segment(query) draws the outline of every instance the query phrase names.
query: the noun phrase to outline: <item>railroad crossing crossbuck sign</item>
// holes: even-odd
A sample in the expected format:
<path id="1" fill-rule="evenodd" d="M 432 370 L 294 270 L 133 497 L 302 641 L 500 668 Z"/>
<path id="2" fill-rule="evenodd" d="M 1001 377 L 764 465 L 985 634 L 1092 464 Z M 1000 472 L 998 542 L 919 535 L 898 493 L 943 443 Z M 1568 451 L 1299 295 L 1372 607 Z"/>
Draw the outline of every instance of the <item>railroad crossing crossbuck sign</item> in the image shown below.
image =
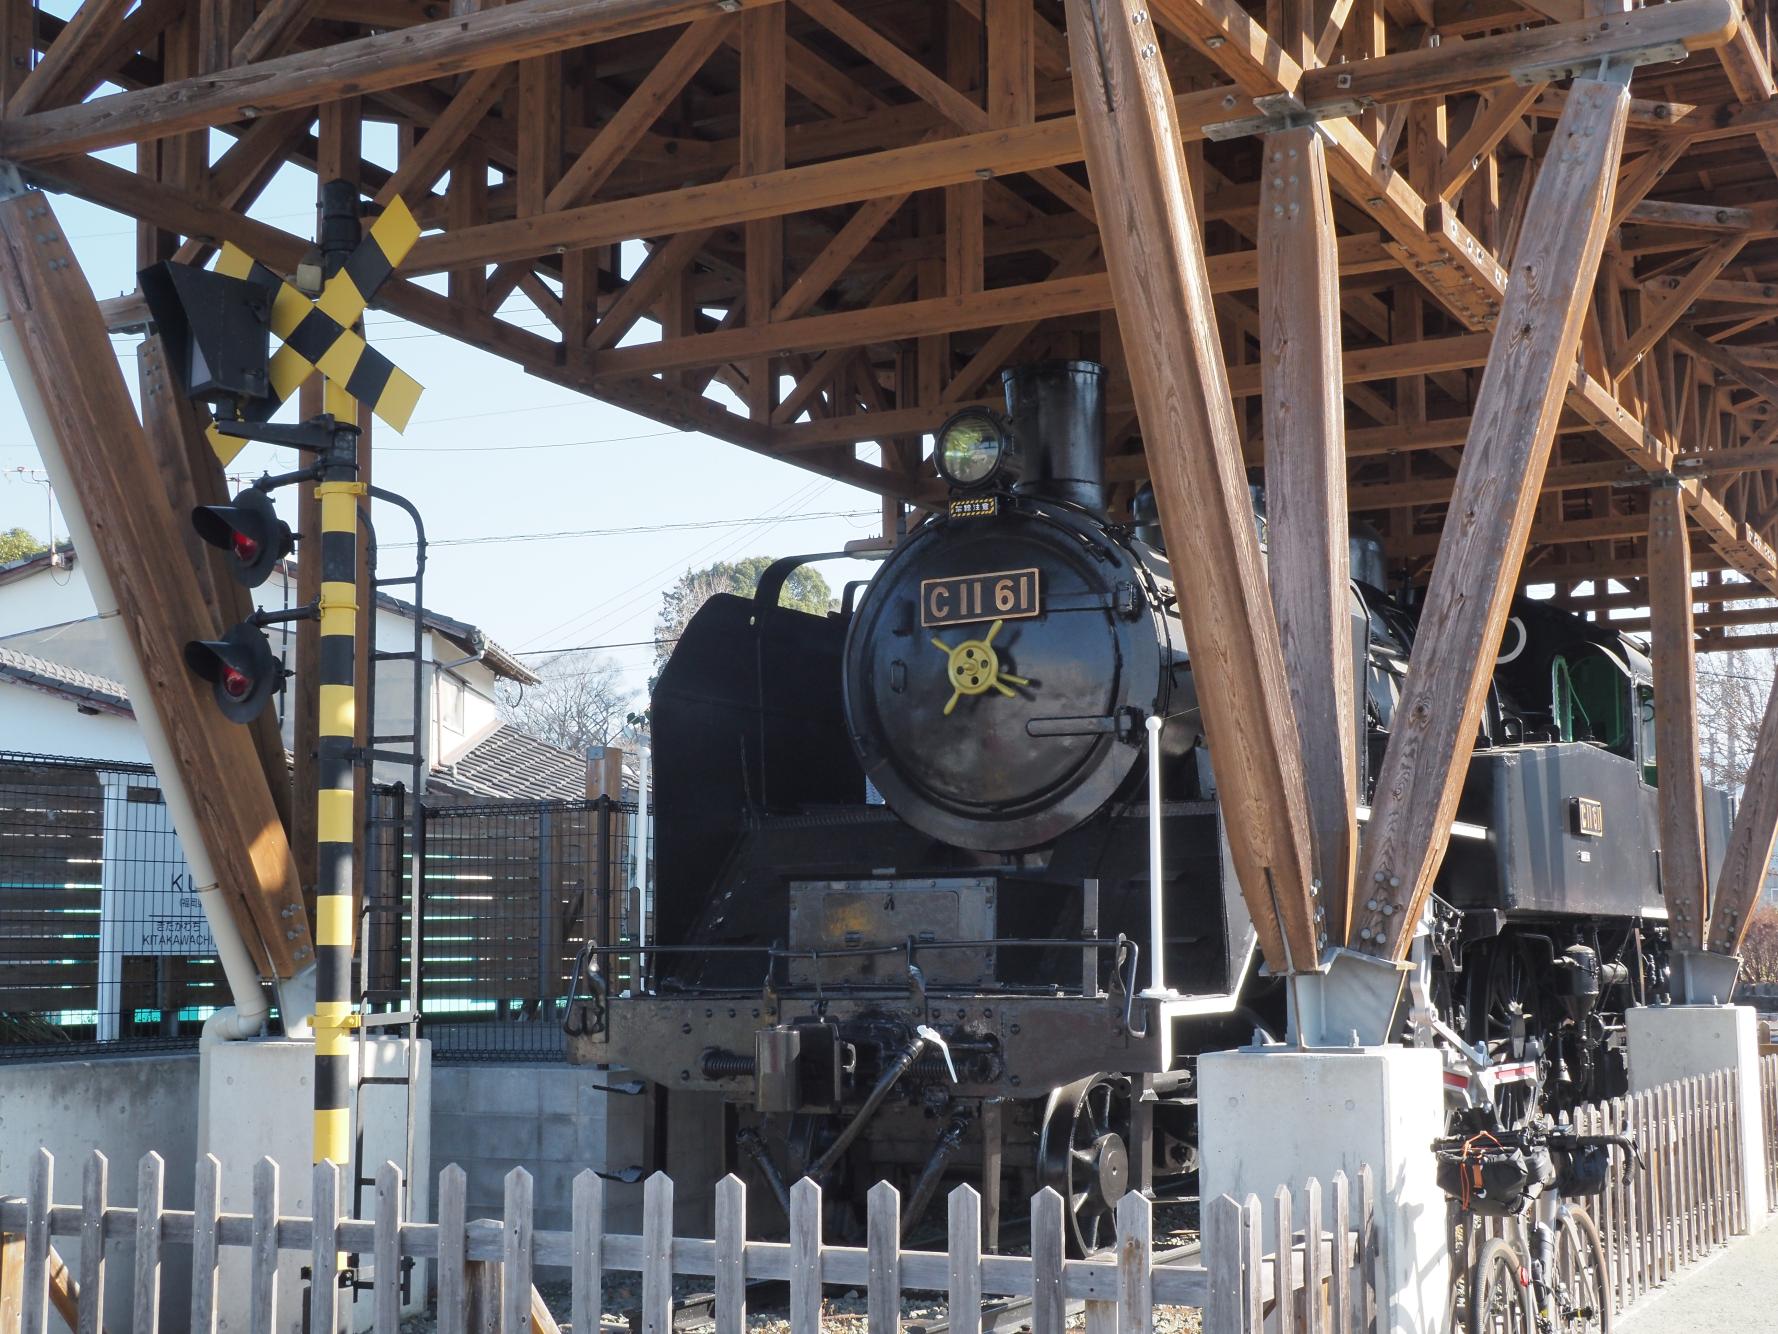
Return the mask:
<path id="1" fill-rule="evenodd" d="M 421 230 L 403 201 L 396 197 L 374 223 L 339 271 L 327 280 L 314 300 L 231 243 L 224 244 L 215 269 L 221 274 L 262 284 L 273 292 L 269 328 L 282 342 L 268 361 L 269 410 L 274 410 L 316 371 L 400 433 L 406 428 L 423 388 L 352 329 L 376 293 L 413 246 Z M 221 432 L 212 424 L 206 435 L 224 466 L 236 456 L 247 441 Z"/>

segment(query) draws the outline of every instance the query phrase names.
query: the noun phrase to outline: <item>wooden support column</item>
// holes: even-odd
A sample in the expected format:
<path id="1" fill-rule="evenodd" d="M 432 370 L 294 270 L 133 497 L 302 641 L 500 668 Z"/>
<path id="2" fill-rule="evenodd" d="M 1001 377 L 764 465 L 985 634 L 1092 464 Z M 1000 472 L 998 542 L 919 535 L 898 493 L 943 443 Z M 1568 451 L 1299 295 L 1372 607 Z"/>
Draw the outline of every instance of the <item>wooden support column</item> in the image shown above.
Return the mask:
<path id="1" fill-rule="evenodd" d="M 188 515 L 198 505 L 229 503 L 230 492 L 226 476 L 205 434 L 204 425 L 167 363 L 160 337 L 145 338 L 138 354 L 141 414 L 145 437 L 158 469 L 168 503 L 175 517 Z M 197 575 L 213 638 L 243 620 L 254 611 L 252 595 L 227 570 L 228 556 L 203 542 L 189 522 L 179 524 L 185 553 Z M 286 831 L 290 823 L 290 775 L 276 709 L 268 708 L 248 726 L 265 780 Z"/>
<path id="2" fill-rule="evenodd" d="M 1674 948 L 1685 950 L 1702 949 L 1708 916 L 1702 780 L 1699 765 L 1699 729 L 1693 613 L 1692 566 L 1683 495 L 1676 481 L 1650 487 L 1648 521 L 1648 592 L 1651 620 L 1660 839 L 1660 878 Z"/>
<path id="3" fill-rule="evenodd" d="M 785 169 L 785 11 L 782 3 L 749 10 L 742 19 L 740 170 L 743 177 Z M 759 327 L 768 323 L 783 286 L 783 219 L 770 217 L 745 224 L 745 280 L 748 326 Z M 756 422 L 769 422 L 777 398 L 773 360 L 768 353 L 749 360 L 745 367 L 749 416 Z"/>
<path id="4" fill-rule="evenodd" d="M 1320 957 L 1310 889 L 1309 821 L 1304 777 L 1276 625 L 1269 601 L 1198 227 L 1183 161 L 1170 83 L 1148 13 L 1131 0 L 1068 0 L 1068 34 L 1087 164 L 1095 196 L 1119 205 L 1103 211 L 1103 238 L 1134 394 L 1171 561 L 1182 572 L 1180 605 L 1235 869 L 1269 966 L 1279 972 L 1312 969 Z"/>
<path id="5" fill-rule="evenodd" d="M 1709 949 L 1721 955 L 1737 955 L 1764 887 L 1778 836 L 1778 682 L 1769 697 L 1721 867 L 1716 880 L 1709 919 Z"/>
<path id="6" fill-rule="evenodd" d="M 1338 256 L 1323 139 L 1313 127 L 1271 133 L 1264 144 L 1259 207 L 1260 295 L 1259 310 L 1264 371 L 1263 420 L 1269 544 L 1268 574 L 1305 771 L 1317 776 L 1308 793 L 1311 846 L 1327 938 L 1344 941 L 1355 852 L 1356 762 L 1353 643 L 1351 631 Z"/>
<path id="7" fill-rule="evenodd" d="M 1630 97 L 1621 82 L 1575 81 L 1532 195 L 1480 388 L 1402 697 L 1377 783 L 1356 881 L 1353 948 L 1387 958 L 1404 959 L 1444 853 L 1524 552 L 1605 237 Z"/>
<path id="8" fill-rule="evenodd" d="M 314 959 L 284 830 L 247 731 L 222 718 L 205 684 L 182 667 L 183 646 L 191 639 L 210 637 L 214 630 L 194 568 L 179 556 L 186 517 L 173 514 L 109 342 L 103 318 L 46 197 L 31 191 L 0 202 L 0 289 L 18 344 L 7 352 L 11 376 L 39 400 L 56 461 L 58 492 L 84 515 L 92 545 L 81 554 L 106 575 L 119 607 L 115 620 L 123 651 L 140 664 L 145 697 L 135 700 L 138 710 L 152 710 L 168 740 L 168 754 L 155 758 L 176 768 L 191 800 L 203 847 L 209 852 L 220 890 L 259 964 L 286 978 Z"/>
<path id="9" fill-rule="evenodd" d="M 0 107 L 14 96 L 30 74 L 34 50 L 33 37 L 34 6 L 30 0 L 0 0 Z"/>

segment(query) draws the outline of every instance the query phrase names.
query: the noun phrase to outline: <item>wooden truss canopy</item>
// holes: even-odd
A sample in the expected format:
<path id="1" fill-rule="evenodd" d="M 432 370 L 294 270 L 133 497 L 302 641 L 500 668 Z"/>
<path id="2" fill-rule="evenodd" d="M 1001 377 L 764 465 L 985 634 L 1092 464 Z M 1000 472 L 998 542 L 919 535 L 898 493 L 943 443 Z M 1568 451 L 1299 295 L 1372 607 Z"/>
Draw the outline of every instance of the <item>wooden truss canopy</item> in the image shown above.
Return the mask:
<path id="1" fill-rule="evenodd" d="M 1440 630 L 1451 660 L 1490 651 L 1507 593 L 1534 583 L 1595 614 L 1648 607 L 1651 558 L 1666 578 L 1654 623 L 1666 640 L 1714 648 L 1777 617 L 1684 614 L 1683 572 L 1723 571 L 1693 593 L 1702 606 L 1778 590 L 1778 116 L 1768 21 L 1728 0 L 1684 0 L 1625 11 L 1515 0 L 1155 0 L 1137 12 L 1112 0 L 402 0 L 87 0 L 66 24 L 18 0 L 0 0 L 0 152 L 38 182 L 135 215 L 165 252 L 198 261 L 223 240 L 288 270 L 309 242 L 245 215 L 286 162 L 355 179 L 373 205 L 401 193 L 429 229 L 379 304 L 588 394 L 911 503 L 937 494 L 920 438 L 960 405 L 993 400 L 1005 364 L 1045 356 L 1097 358 L 1109 367 L 1110 503 L 1119 514 L 1151 475 L 1178 525 L 1192 477 L 1234 496 L 1243 480 L 1269 481 L 1307 526 L 1289 564 L 1335 549 L 1347 514 L 1380 534 L 1395 578 L 1436 587 L 1496 564 L 1508 576 L 1475 617 Z M 1361 874 L 1350 923 L 1390 954 L 1406 921 L 1364 908 L 1366 875 L 1424 888 L 1441 851 L 1430 800 L 1452 763 L 1401 744 L 1377 818 L 1391 831 L 1360 856 L 1339 834 L 1352 797 L 1286 805 L 1267 867 L 1293 896 L 1313 870 L 1327 885 L 1337 939 L 1355 854 Z M 1162 438 L 1156 369 L 1125 350 L 1118 314 L 1132 310 L 1131 250 L 1141 213 L 1192 313 L 1177 349 L 1192 359 L 1193 437 Z M 1104 187 L 1108 120 L 1113 57 L 1100 34 L 1093 77 L 1078 77 L 1085 22 L 1140 24 L 1144 124 L 1178 184 L 1147 200 Z M 1262 667 L 1249 686 L 1279 706 L 1282 677 L 1323 656 L 1331 605 L 1279 603 L 1240 633 Z M 1271 735 L 1252 778 L 1253 799 L 1300 781 L 1303 760 L 1350 769 L 1331 728 L 1352 709 L 1349 682 L 1329 701 L 1291 700 L 1301 735 Z M 1427 736 L 1447 753 L 1477 686 L 1451 666 L 1437 683 L 1454 713 Z M 1226 556 L 1248 596 L 1265 583 L 1222 514 Z M 355 126 L 368 120 L 395 126 L 393 160 L 362 154 Z M 1494 547 L 1462 544 L 1460 529 L 1485 512 L 1502 525 Z M 1285 265 L 1302 287 L 1302 336 L 1290 340 Z M 1631 65 L 1628 92 L 1601 100 L 1602 72 Z M 1286 933 L 1302 946 L 1315 930 L 1286 903 Z M 97 155 L 133 143 L 136 172 Z M 1285 182 L 1271 155 L 1305 164 Z M 1194 446 L 1219 460 L 1198 478 Z M 211 130 L 233 142 L 210 162 Z"/>

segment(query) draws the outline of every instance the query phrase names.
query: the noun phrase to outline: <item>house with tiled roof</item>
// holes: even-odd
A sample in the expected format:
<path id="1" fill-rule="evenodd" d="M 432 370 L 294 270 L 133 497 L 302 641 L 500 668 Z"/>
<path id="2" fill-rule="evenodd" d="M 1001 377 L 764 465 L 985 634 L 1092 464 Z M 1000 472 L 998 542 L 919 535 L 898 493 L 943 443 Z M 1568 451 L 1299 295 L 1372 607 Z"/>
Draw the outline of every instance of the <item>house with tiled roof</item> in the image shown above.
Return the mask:
<path id="1" fill-rule="evenodd" d="M 95 608 L 76 550 L 66 546 L 0 566 L 0 751 L 124 761 L 145 761 L 148 756 L 119 676 L 121 644 Z M 428 609 L 419 619 L 423 745 L 428 764 L 428 788 L 446 797 L 477 799 L 572 799 L 586 796 L 585 759 L 518 731 L 501 718 L 495 700 L 500 682 L 534 686 L 538 679 L 518 658 L 470 623 Z M 377 664 L 375 731 L 382 735 L 410 733 L 413 721 L 414 667 L 404 660 Z M 418 613 L 411 604 L 379 592 L 375 622 L 376 645 L 386 651 L 412 649 Z M 285 608 L 298 602 L 295 562 L 284 562 L 254 596 L 261 608 Z M 270 642 L 289 670 L 295 670 L 294 632 L 288 625 L 268 628 Z M 289 687 L 274 701 L 287 747 L 293 743 L 292 691 Z M 383 781 L 406 780 L 407 774 L 384 763 L 376 776 Z"/>

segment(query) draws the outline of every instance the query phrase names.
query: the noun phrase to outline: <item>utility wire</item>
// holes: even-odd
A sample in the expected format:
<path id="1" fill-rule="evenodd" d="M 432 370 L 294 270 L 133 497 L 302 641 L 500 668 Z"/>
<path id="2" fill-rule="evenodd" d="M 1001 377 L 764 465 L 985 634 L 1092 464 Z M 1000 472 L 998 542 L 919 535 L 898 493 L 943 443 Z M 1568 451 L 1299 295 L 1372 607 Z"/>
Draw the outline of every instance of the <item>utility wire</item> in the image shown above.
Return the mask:
<path id="1" fill-rule="evenodd" d="M 432 454 L 469 453 L 492 455 L 514 452 L 550 450 L 606 445 L 670 437 L 680 437 L 693 433 L 676 430 L 666 430 L 632 435 L 542 443 L 494 446 L 483 445 L 449 446 L 419 445 L 415 446 L 393 446 L 376 443 L 373 447 L 376 454 L 399 452 L 415 452 Z M 457 421 L 488 414 L 465 414 L 465 416 L 433 419 L 437 421 Z"/>
<path id="2" fill-rule="evenodd" d="M 559 655 L 641 647 L 652 647 L 662 644 L 671 644 L 679 642 L 679 636 L 665 638 L 618 642 L 515 651 L 515 656 L 536 656 Z"/>
<path id="3" fill-rule="evenodd" d="M 647 534 L 692 530 L 747 527 L 762 523 L 871 517 L 876 511 L 851 510 L 802 513 L 783 516 L 766 515 L 740 518 L 655 524 L 612 528 L 487 535 L 471 537 L 429 539 L 429 548 L 456 546 Z M 412 542 L 384 543 L 388 548 L 412 546 Z"/>
<path id="4" fill-rule="evenodd" d="M 631 584 L 524 641 L 528 645 L 559 634 L 576 633 L 596 634 L 600 626 L 618 617 L 632 603 L 657 594 L 664 585 L 697 560 L 734 541 L 733 535 L 723 535 L 706 542 Z M 773 508 L 780 513 L 794 513 L 797 505 L 807 505 L 834 484 L 831 479 L 814 478 Z"/>

